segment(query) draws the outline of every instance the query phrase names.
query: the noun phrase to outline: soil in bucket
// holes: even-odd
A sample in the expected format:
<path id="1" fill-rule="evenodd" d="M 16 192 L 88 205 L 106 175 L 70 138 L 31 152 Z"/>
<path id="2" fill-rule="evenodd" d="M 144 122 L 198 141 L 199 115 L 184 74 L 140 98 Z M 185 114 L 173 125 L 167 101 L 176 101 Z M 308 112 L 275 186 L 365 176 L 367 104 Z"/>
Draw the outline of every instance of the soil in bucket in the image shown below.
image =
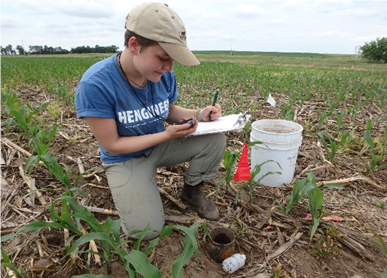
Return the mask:
<path id="1" fill-rule="evenodd" d="M 302 142 L 302 133 L 303 127 L 295 122 L 275 119 L 268 119 L 264 120 L 258 120 L 252 124 L 252 131 L 250 135 L 250 141 L 254 142 L 258 141 L 262 143 L 252 146 L 251 155 L 251 171 L 254 171 L 255 166 L 262 165 L 259 173 L 254 177 L 254 181 L 266 186 L 275 187 L 281 186 L 285 183 L 290 183 L 293 179 L 296 162 L 298 155 L 298 150 Z"/>

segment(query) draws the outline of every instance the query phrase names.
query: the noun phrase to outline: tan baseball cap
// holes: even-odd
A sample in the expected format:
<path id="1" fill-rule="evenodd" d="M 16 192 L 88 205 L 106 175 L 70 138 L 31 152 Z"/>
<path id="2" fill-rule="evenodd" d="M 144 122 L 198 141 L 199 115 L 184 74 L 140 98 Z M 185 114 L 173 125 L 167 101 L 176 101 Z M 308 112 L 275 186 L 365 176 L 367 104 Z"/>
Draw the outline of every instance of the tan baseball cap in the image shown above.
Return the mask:
<path id="1" fill-rule="evenodd" d="M 134 8 L 127 16 L 126 19 L 125 28 L 145 38 L 156 41 L 173 60 L 184 66 L 191 66 L 201 64 L 187 46 L 187 38 L 185 26 L 180 18 L 167 4 L 157 3 L 144 3 Z"/>

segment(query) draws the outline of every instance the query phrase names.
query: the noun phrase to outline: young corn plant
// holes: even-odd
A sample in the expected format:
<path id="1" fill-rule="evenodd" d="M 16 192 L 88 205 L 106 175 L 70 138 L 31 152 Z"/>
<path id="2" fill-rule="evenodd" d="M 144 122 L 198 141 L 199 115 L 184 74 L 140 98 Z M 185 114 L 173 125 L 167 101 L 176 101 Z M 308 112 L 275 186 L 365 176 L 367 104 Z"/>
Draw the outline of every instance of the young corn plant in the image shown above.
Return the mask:
<path id="1" fill-rule="evenodd" d="M 116 224 L 113 230 L 113 238 L 109 237 L 109 229 L 104 232 L 94 232 L 84 235 L 77 240 L 68 251 L 67 253 L 70 254 L 83 245 L 91 240 L 99 240 L 100 243 L 104 242 L 110 247 L 109 251 L 115 251 L 111 254 L 117 253 L 123 262 L 125 269 L 130 277 L 142 277 L 157 278 L 161 277 L 161 271 L 150 263 L 147 257 L 153 248 L 159 244 L 161 238 L 168 236 L 175 230 L 182 231 L 185 235 L 182 253 L 174 260 L 172 267 L 172 278 L 182 278 L 184 274 L 184 266 L 191 258 L 194 253 L 197 261 L 198 259 L 197 231 L 199 227 L 202 227 L 208 235 L 208 229 L 205 224 L 195 223 L 189 227 L 179 226 L 181 225 L 169 226 L 163 227 L 158 237 L 150 241 L 147 247 L 142 252 L 140 249 L 140 245 L 147 232 L 151 230 L 147 227 L 142 231 L 132 231 L 124 237 L 127 238 L 135 234 L 141 233 L 136 242 L 132 250 L 127 254 L 121 247 L 125 241 L 120 239 L 119 232 L 120 222 L 116 221 L 117 222 L 111 222 Z M 83 278 L 87 276 L 79 276 L 79 278 Z M 108 255 L 110 260 L 112 255 Z"/>
<path id="2" fill-rule="evenodd" d="M 295 113 L 291 108 L 293 103 L 287 104 L 289 103 L 285 103 L 280 107 L 281 109 L 281 111 L 283 119 L 288 120 L 293 120 L 294 118 L 294 113 Z"/>
<path id="3" fill-rule="evenodd" d="M 308 195 L 308 205 L 312 220 L 312 224 L 309 228 L 310 232 L 310 239 L 311 241 L 317 229 L 320 224 L 323 217 L 328 216 L 334 214 L 327 213 L 323 213 L 324 208 L 322 204 L 324 199 L 323 193 L 321 189 L 317 187 L 315 176 L 313 173 L 308 173 L 306 178 L 299 180 L 297 180 L 293 188 L 293 190 L 285 208 L 280 203 L 279 205 L 280 211 L 287 216 L 293 206 L 301 200 L 304 196 Z M 339 185 L 335 184 L 329 184 L 322 186 L 328 188 L 336 188 L 343 189 L 343 187 Z"/>
<path id="4" fill-rule="evenodd" d="M 3 266 L 1 267 L 5 267 L 9 269 L 13 276 L 11 277 L 22 278 L 23 276 L 22 266 L 17 267 L 13 264 L 12 260 L 11 260 L 2 245 L 1 247 L 2 261 L 3 261 L 1 265 Z M 8 275 L 7 277 L 9 277 Z"/>
<path id="5" fill-rule="evenodd" d="M 373 230 L 371 230 L 372 233 L 376 239 L 371 238 L 370 241 L 374 243 L 375 245 L 379 247 L 381 251 L 385 254 L 385 255 L 387 259 L 387 245 L 385 241 L 383 239 L 378 233 Z M 386 265 L 386 269 L 381 278 L 387 278 L 387 267 Z"/>
<path id="6" fill-rule="evenodd" d="M 226 183 L 226 187 L 227 189 L 230 185 L 231 179 L 232 179 L 232 175 L 234 172 L 235 167 L 234 165 L 236 161 L 240 156 L 240 153 L 236 152 L 233 148 L 231 151 L 227 150 L 224 155 L 223 160 L 223 164 L 226 169 L 226 173 L 220 177 L 217 183 L 216 188 L 216 195 L 218 195 L 218 191 L 221 185 L 225 180 Z"/>
<path id="7" fill-rule="evenodd" d="M 277 164 L 282 171 L 282 168 L 278 162 L 273 160 L 267 160 L 260 164 L 255 165 L 252 171 L 251 172 L 251 178 L 248 182 L 248 189 L 247 193 L 249 194 L 249 202 L 251 202 L 255 187 L 259 184 L 262 179 L 269 175 L 276 174 L 282 175 L 280 174 L 282 173 L 278 171 L 274 172 L 271 171 L 266 173 L 260 177 L 257 181 L 255 181 L 255 177 L 260 173 L 263 165 L 270 162 L 277 163 Z M 238 202 L 240 193 L 245 191 L 246 190 L 242 189 L 237 192 L 236 197 L 236 202 Z"/>
<path id="8" fill-rule="evenodd" d="M 325 121 L 326 119 L 329 115 L 328 113 L 329 113 L 328 111 L 324 111 L 320 114 L 319 125 L 318 123 L 318 128 L 321 129 L 322 125 Z"/>
<path id="9" fill-rule="evenodd" d="M 52 156 L 48 152 L 51 143 L 56 133 L 57 125 L 54 125 L 52 129 L 46 130 L 40 129 L 31 140 L 32 142 L 31 147 L 32 145 L 37 154 L 29 157 L 25 165 L 25 173 L 31 171 L 32 167 L 39 165 L 40 162 L 43 162 L 49 172 L 59 181 L 66 187 L 66 191 L 65 195 L 72 195 L 74 191 L 79 190 L 77 191 L 82 192 L 75 186 L 78 182 L 83 174 L 78 175 L 77 179 L 75 181 L 74 186 L 71 185 L 71 181 L 70 177 L 72 168 L 74 165 L 70 166 L 64 165 L 65 171 L 59 162 Z"/>
<path id="10" fill-rule="evenodd" d="M 342 134 L 340 141 L 338 142 L 330 135 L 324 131 L 316 132 L 319 137 L 321 142 L 322 143 L 328 157 L 327 157 L 330 162 L 333 162 L 335 158 L 337 152 L 340 147 L 344 146 L 349 138 L 350 138 L 351 134 L 350 132 L 346 132 L 343 136 Z M 327 141 L 327 139 L 329 141 L 329 145 Z"/>
<path id="11" fill-rule="evenodd" d="M 312 220 L 312 224 L 309 228 L 310 234 L 310 239 L 311 241 L 317 229 L 320 224 L 322 217 L 330 214 L 323 214 L 323 208 L 324 208 L 322 204 L 324 199 L 323 191 L 319 188 L 315 187 L 308 191 L 308 197 L 309 203 L 308 201 L 309 208 L 311 215 Z"/>
<path id="12" fill-rule="evenodd" d="M 137 230 L 132 231 L 123 238 L 120 237 L 120 232 L 121 220 L 112 220 L 109 218 L 104 224 L 100 225 L 101 231 L 93 231 L 85 234 L 78 238 L 67 251 L 67 255 L 74 253 L 86 253 L 97 254 L 95 252 L 90 250 L 84 251 L 77 251 L 83 246 L 93 240 L 98 240 L 102 249 L 102 254 L 97 253 L 104 259 L 104 261 L 107 265 L 107 271 L 109 275 L 112 272 L 111 267 L 111 262 L 116 254 L 120 257 L 124 264 L 125 269 L 131 277 L 138 277 L 139 274 L 145 277 L 160 277 L 160 273 L 156 267 L 151 264 L 147 258 L 147 256 L 154 246 L 158 245 L 158 238 L 151 240 L 142 253 L 140 250 L 140 245 L 147 232 L 151 230 L 148 226 L 143 231 Z M 121 247 L 125 244 L 131 241 L 127 239 L 135 234 L 140 234 L 131 252 L 128 253 Z"/>
<path id="13" fill-rule="evenodd" d="M 286 215 L 288 215 L 292 207 L 296 204 L 311 190 L 316 187 L 315 178 L 313 173 L 307 173 L 307 177 L 300 180 L 297 180 L 294 186 L 291 194 L 287 203 L 285 207 L 281 204 L 279 204 L 279 208 L 282 213 Z"/>
<path id="14" fill-rule="evenodd" d="M 142 277 L 157 278 L 161 277 L 161 272 L 154 266 L 149 261 L 147 257 L 152 249 L 159 244 L 160 238 L 170 235 L 174 229 L 182 231 L 185 235 L 183 250 L 174 262 L 172 268 L 172 278 L 182 278 L 184 271 L 183 267 L 195 252 L 196 261 L 198 258 L 197 231 L 200 226 L 208 233 L 208 229 L 205 224 L 195 223 L 189 227 L 177 225 L 173 226 L 165 226 L 160 233 L 159 237 L 149 241 L 148 246 L 141 252 L 140 247 L 141 243 L 146 233 L 151 230 L 148 226 L 143 230 L 135 230 L 130 232 L 122 239 L 120 235 L 121 219 L 113 220 L 109 217 L 104 223 L 100 223 L 91 212 L 81 205 L 71 196 L 62 196 L 52 203 L 50 210 L 52 221 L 38 221 L 30 223 L 22 227 L 16 233 L 1 238 L 2 243 L 22 232 L 38 232 L 44 228 L 67 229 L 73 234 L 65 244 L 66 256 L 76 253 L 85 253 L 98 254 L 105 262 L 109 275 L 111 272 L 111 260 L 117 255 L 120 257 L 124 264 L 125 269 L 130 277 Z M 101 253 L 97 253 L 90 250 L 83 251 L 83 246 L 92 240 L 98 241 L 100 245 Z M 123 245 L 131 241 L 129 237 L 140 234 L 132 250 L 128 253 L 124 250 Z M 56 213 L 55 208 L 60 201 L 62 206 L 59 213 Z M 82 230 L 82 223 L 86 223 L 87 233 Z M 78 276 L 80 278 L 90 277 L 88 274 Z"/>
<path id="15" fill-rule="evenodd" d="M 342 127 L 343 121 L 346 115 L 346 111 L 344 109 L 342 113 L 336 112 L 338 113 L 334 113 L 337 115 L 337 130 L 339 133 Z"/>
<path id="16" fill-rule="evenodd" d="M 369 130 L 365 130 L 364 133 L 364 138 L 369 147 L 370 151 L 370 154 L 371 158 L 370 162 L 366 164 L 367 170 L 367 171 L 369 174 L 374 172 L 377 169 L 382 168 L 387 166 L 387 163 L 379 164 L 377 164 L 387 156 L 382 154 L 381 155 L 377 155 L 375 149 L 375 145 L 376 145 L 372 137 L 371 138 L 370 132 Z"/>
<path id="17" fill-rule="evenodd" d="M 39 128 L 39 124 L 42 120 L 37 119 L 37 114 L 45 108 L 49 103 L 45 103 L 35 108 L 32 107 L 28 104 L 22 104 L 22 100 L 18 99 L 18 95 L 14 93 L 9 93 L 2 90 L 1 95 L 3 101 L 4 99 L 5 106 L 4 113 L 9 117 L 5 122 L 7 133 L 11 125 L 13 125 L 20 129 L 21 133 L 24 134 L 25 138 L 32 138 L 38 132 Z"/>

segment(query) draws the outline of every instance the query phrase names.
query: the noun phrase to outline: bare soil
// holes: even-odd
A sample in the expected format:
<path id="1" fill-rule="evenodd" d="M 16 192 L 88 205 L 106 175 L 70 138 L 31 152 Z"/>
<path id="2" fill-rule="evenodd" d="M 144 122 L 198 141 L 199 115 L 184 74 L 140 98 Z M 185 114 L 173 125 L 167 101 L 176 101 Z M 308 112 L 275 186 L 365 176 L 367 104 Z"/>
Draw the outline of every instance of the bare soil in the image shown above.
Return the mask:
<path id="1" fill-rule="evenodd" d="M 235 251 L 246 255 L 246 264 L 235 273 L 228 275 L 223 271 L 221 264 L 214 261 L 208 254 L 209 240 L 200 228 L 198 238 L 199 256 L 197 261 L 194 257 L 184 266 L 184 277 L 289 277 L 380 278 L 386 269 L 387 263 L 386 255 L 369 239 L 374 238 L 372 230 L 387 240 L 387 208 L 379 205 L 387 203 L 387 171 L 384 167 L 369 175 L 365 173 L 364 145 L 350 145 L 345 151 L 340 150 L 332 164 L 324 159 L 324 149 L 312 133 L 316 131 L 319 103 L 304 103 L 305 107 L 297 111 L 294 121 L 304 126 L 303 143 L 299 150 L 294 179 L 305 177 L 308 172 L 314 172 L 319 186 L 332 181 L 344 186 L 344 190 L 324 189 L 324 212 L 337 214 L 346 221 L 323 221 L 311 241 L 309 229 L 312 221 L 306 218 L 309 211 L 306 197 L 292 208 L 289 215 L 283 215 L 278 208 L 278 204 L 286 205 L 294 183 L 276 188 L 259 185 L 255 188 L 251 200 L 246 193 L 241 193 L 240 200 L 236 202 L 236 191 L 247 186 L 247 182 L 233 182 L 229 188 L 222 186 L 216 196 L 215 189 L 219 177 L 225 174 L 225 167 L 221 167 L 218 175 L 206 183 L 204 189 L 209 198 L 217 204 L 221 215 L 219 221 L 209 221 L 199 218 L 190 207 L 184 210 L 162 195 L 168 225 L 179 224 L 189 226 L 196 222 L 205 223 L 210 230 L 216 227 L 228 227 L 235 233 Z M 24 150 L 30 149 L 24 137 L 15 130 L 6 134 L 4 125 L 2 131 L 1 153 L 2 157 L 1 230 L 3 236 L 12 233 L 25 224 L 39 220 L 50 221 L 49 205 L 66 190 L 43 166 L 35 168 L 30 175 L 24 176 L 22 170 L 29 155 L 4 140 L 7 139 Z M 90 207 L 116 211 L 104 172 L 100 169 L 99 151 L 97 143 L 82 120 L 76 119 L 75 109 L 63 107 L 62 115 L 55 121 L 62 122 L 50 150 L 57 160 L 66 165 L 74 165 L 71 178 L 74 182 L 83 167 L 87 172 L 77 186 L 87 185 L 81 189 L 90 199 L 79 198 L 80 204 Z M 8 254 L 12 254 L 14 264 L 23 268 L 24 277 L 55 277 L 66 278 L 89 272 L 88 264 L 94 274 L 108 274 L 105 265 L 98 265 L 93 257 L 86 258 L 82 255 L 73 258 L 65 257 L 65 236 L 63 230 L 45 229 L 38 233 L 23 233 L 2 244 Z M 162 277 L 170 277 L 173 262 L 181 252 L 184 235 L 175 231 L 171 236 L 163 238 L 150 254 L 149 261 L 163 272 Z M 158 185 L 169 195 L 179 200 L 186 165 L 158 169 Z M 29 89 L 20 92 L 23 99 L 32 103 L 57 102 L 38 90 Z M 243 133 L 228 132 L 227 149 L 241 151 L 246 140 Z M 364 118 L 382 113 L 372 105 L 356 122 L 345 123 L 362 135 L 364 125 Z M 260 104 L 252 119 L 275 118 L 272 107 L 258 99 Z M 111 277 L 120 278 L 129 276 L 124 272 L 122 262 L 117 258 L 113 259 Z M 110 217 L 117 220 L 117 216 L 93 212 L 101 222 Z M 375 122 L 373 128 L 382 130 L 382 122 Z M 31 184 L 41 190 L 41 197 L 31 188 Z M 4 278 L 8 270 L 3 267 L 1 272 Z M 334 122 L 327 122 L 325 127 L 334 126 Z M 387 162 L 385 157 L 381 163 Z"/>

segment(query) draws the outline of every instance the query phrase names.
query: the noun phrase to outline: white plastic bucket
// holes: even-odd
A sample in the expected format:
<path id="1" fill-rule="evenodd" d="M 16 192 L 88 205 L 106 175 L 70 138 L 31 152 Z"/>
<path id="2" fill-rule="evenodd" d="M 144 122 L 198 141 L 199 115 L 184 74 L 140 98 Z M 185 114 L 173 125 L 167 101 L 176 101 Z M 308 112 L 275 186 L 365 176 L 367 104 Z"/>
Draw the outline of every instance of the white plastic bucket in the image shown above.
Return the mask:
<path id="1" fill-rule="evenodd" d="M 260 171 L 253 180 L 256 182 L 267 173 L 272 172 L 279 172 L 282 174 L 270 174 L 262 178 L 259 183 L 266 186 L 275 187 L 281 186 L 285 183 L 290 183 L 293 179 L 298 152 L 298 150 L 302 143 L 302 135 L 303 127 L 297 123 L 285 120 L 271 119 L 267 119 L 263 120 L 259 120 L 252 123 L 252 131 L 250 135 L 250 141 L 253 142 L 259 141 L 263 143 L 252 146 L 251 155 L 251 172 L 255 166 L 264 163 Z M 275 162 L 265 162 L 269 160 L 277 161 Z M 281 168 L 277 165 L 280 164 Z"/>

